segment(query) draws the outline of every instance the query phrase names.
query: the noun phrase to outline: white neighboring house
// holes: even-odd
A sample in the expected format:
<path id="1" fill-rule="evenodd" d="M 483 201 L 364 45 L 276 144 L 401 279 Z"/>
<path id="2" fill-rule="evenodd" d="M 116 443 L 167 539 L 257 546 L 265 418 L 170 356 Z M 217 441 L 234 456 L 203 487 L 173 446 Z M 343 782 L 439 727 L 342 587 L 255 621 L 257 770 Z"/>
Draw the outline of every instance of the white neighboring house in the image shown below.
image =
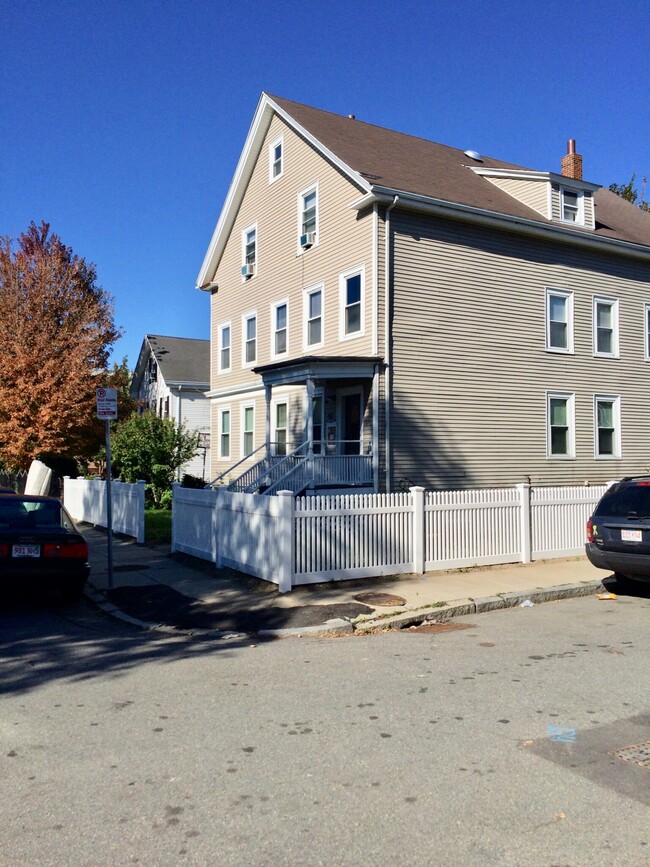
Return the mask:
<path id="1" fill-rule="evenodd" d="M 151 411 L 160 416 L 184 423 L 188 429 L 201 433 L 202 446 L 196 456 L 182 467 L 178 474 L 188 473 L 205 479 L 210 467 L 210 400 L 205 396 L 209 388 L 210 369 L 210 340 L 161 336 L 149 334 L 144 338 L 130 386 L 131 397 L 138 402 L 138 412 Z"/>

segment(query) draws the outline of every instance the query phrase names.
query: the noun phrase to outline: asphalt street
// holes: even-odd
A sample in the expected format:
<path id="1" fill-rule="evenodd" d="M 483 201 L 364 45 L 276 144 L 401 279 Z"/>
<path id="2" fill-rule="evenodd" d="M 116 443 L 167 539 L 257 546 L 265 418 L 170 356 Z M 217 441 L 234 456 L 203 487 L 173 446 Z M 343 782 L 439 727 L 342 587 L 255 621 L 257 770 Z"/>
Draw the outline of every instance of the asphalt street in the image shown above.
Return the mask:
<path id="1" fill-rule="evenodd" d="M 646 597 L 601 601 L 593 597 L 484 613 L 417 630 L 338 638 L 259 641 L 156 636 L 116 622 L 84 602 L 67 608 L 14 602 L 0 609 L 0 835 L 0 863 L 8 865 L 353 865 L 641 865 L 650 863 L 650 768 L 643 765 L 650 740 L 648 678 L 650 600 Z"/>

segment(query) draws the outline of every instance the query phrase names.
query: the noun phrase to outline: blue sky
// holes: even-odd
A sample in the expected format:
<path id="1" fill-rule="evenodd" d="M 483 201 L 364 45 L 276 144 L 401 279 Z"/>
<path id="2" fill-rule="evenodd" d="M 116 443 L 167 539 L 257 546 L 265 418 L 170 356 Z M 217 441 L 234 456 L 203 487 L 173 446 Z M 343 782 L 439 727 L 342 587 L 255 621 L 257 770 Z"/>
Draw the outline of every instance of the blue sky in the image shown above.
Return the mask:
<path id="1" fill-rule="evenodd" d="M 271 2 L 93 0 L 0 0 L 0 233 L 16 237 L 32 221 L 46 220 L 65 243 L 97 266 L 100 284 L 115 298 L 115 320 L 126 333 L 113 349 L 117 361 L 125 354 L 134 366 L 144 333 L 207 338 L 209 333 L 208 297 L 193 287 L 262 90 L 366 121 L 542 170 L 557 170 L 568 138 L 575 138 L 584 159 L 584 178 L 604 185 L 650 174 L 650 144 L 648 39 L 650 3 L 636 2 L 499 0 L 495 2 L 402 0 L 398 3 L 283 0 Z"/>

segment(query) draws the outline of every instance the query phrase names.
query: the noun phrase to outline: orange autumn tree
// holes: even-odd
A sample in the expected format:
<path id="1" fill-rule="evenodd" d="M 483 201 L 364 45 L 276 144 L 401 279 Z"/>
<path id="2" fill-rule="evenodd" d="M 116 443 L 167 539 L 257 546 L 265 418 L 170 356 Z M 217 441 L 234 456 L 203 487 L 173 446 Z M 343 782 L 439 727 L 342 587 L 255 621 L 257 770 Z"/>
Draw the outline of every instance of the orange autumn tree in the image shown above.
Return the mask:
<path id="1" fill-rule="evenodd" d="M 85 456 L 97 447 L 97 423 L 95 419 L 95 389 L 106 383 L 106 378 L 93 376 L 94 371 L 106 369 L 109 347 L 121 334 L 114 324 L 112 298 L 96 283 L 96 268 L 67 248 L 44 221 L 39 227 L 32 223 L 14 244 L 10 238 L 0 239 L 0 460 L 12 468 L 24 468 L 36 457 L 45 453 Z"/>

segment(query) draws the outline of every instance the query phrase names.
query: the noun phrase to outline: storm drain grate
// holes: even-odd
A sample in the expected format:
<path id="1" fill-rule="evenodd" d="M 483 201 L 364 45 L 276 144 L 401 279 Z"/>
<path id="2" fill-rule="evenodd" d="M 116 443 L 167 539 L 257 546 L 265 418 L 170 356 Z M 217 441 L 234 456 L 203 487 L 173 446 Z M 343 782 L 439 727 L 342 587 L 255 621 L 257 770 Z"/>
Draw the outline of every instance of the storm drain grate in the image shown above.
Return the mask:
<path id="1" fill-rule="evenodd" d="M 446 621 L 444 622 L 427 622 L 417 626 L 411 626 L 403 631 L 413 634 L 434 634 L 466 629 L 474 628 L 473 624 L 458 623 Z"/>
<path id="2" fill-rule="evenodd" d="M 627 762 L 633 763 L 645 768 L 650 768 L 650 740 L 639 744 L 634 745 L 612 752 L 612 755 Z"/>
<path id="3" fill-rule="evenodd" d="M 113 572 L 122 572 L 139 571 L 146 570 L 150 568 L 150 564 L 129 564 L 127 565 L 117 565 L 113 567 Z"/>

